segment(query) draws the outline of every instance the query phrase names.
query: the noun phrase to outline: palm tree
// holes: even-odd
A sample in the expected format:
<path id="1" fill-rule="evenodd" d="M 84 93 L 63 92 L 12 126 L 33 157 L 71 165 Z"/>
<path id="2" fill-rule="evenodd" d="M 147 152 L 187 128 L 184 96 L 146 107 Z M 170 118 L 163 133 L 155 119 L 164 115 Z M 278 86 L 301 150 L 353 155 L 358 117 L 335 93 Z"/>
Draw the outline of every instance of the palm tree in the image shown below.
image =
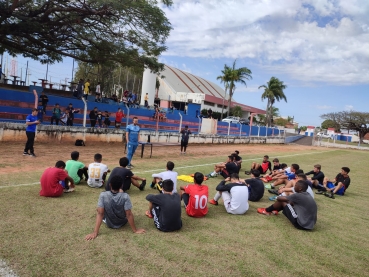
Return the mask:
<path id="1" fill-rule="evenodd" d="M 258 88 L 264 88 L 264 91 L 261 97 L 262 100 L 266 99 L 268 100 L 267 105 L 267 114 L 266 119 L 268 127 L 269 126 L 271 126 L 272 119 L 273 115 L 273 105 L 275 101 L 279 101 L 283 98 L 287 103 L 287 99 L 283 91 L 283 90 L 287 88 L 287 86 L 281 81 L 277 78 L 275 77 L 271 77 L 271 78 L 267 83 L 267 85 L 263 85 Z"/>
<path id="2" fill-rule="evenodd" d="M 241 118 L 242 116 L 242 112 L 243 112 L 241 107 L 240 106 L 236 106 L 232 108 L 232 112 L 233 116 L 235 116 Z"/>
<path id="3" fill-rule="evenodd" d="M 245 80 L 249 80 L 252 79 L 251 73 L 252 74 L 251 70 L 246 67 L 236 68 L 236 59 L 233 64 L 232 69 L 227 66 L 229 69 L 229 73 L 227 70 L 227 78 L 229 82 L 229 92 L 228 105 L 227 116 L 229 116 L 231 104 L 232 97 L 236 88 L 236 83 L 240 83 L 245 85 L 246 87 L 247 85 L 245 81 Z"/>
<path id="4" fill-rule="evenodd" d="M 222 107 L 221 120 L 223 119 L 224 105 L 224 98 L 226 97 L 227 91 L 229 87 L 230 77 L 231 72 L 231 68 L 229 67 L 228 67 L 225 63 L 224 68 L 221 72 L 222 72 L 222 75 L 221 75 L 216 78 L 222 82 L 220 83 L 224 83 L 225 89 L 225 94 L 223 100 Z"/>

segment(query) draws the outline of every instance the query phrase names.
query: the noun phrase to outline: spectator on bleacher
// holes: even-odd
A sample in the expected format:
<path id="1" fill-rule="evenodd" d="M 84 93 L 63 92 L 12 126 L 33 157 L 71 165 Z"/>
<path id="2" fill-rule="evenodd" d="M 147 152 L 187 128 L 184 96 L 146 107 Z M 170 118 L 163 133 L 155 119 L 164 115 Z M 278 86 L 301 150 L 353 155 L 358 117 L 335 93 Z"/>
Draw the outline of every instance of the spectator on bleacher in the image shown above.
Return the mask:
<path id="1" fill-rule="evenodd" d="M 196 118 L 199 118 L 199 110 L 197 108 L 196 113 Z"/>
<path id="2" fill-rule="evenodd" d="M 99 81 L 96 87 L 95 94 L 95 102 L 101 102 L 101 88 L 100 83 Z"/>
<path id="3" fill-rule="evenodd" d="M 120 129 L 121 125 L 122 118 L 125 117 L 125 116 L 121 108 L 118 108 L 118 110 L 116 114 L 115 121 L 115 127 L 116 129 Z"/>
<path id="4" fill-rule="evenodd" d="M 174 106 L 172 105 L 170 109 L 171 113 L 175 112 L 174 111 Z"/>
<path id="5" fill-rule="evenodd" d="M 103 120 L 102 122 L 103 116 L 101 111 L 98 111 L 97 116 L 98 128 L 102 128 L 102 126 Z"/>
<path id="6" fill-rule="evenodd" d="M 42 101 L 39 101 L 38 105 L 38 109 L 37 107 L 38 111 L 37 118 L 41 124 L 43 121 L 43 115 L 44 113 L 43 108 Z"/>
<path id="7" fill-rule="evenodd" d="M 149 97 L 147 92 L 144 98 L 144 106 L 146 107 L 150 106 L 148 104 Z"/>
<path id="8" fill-rule="evenodd" d="M 127 96 L 123 96 L 122 98 L 122 102 L 129 107 L 128 105 L 128 101 L 126 97 Z"/>
<path id="9" fill-rule="evenodd" d="M 61 117 L 61 111 L 59 107 L 59 105 L 60 104 L 56 103 L 53 109 L 51 119 L 51 124 L 52 126 L 55 119 L 55 124 L 58 125 L 59 125 L 60 115 Z"/>
<path id="10" fill-rule="evenodd" d="M 188 106 L 186 105 L 185 104 L 184 110 L 184 114 L 188 115 L 187 114 L 188 110 Z"/>
<path id="11" fill-rule="evenodd" d="M 113 102 L 118 102 L 118 99 L 116 94 L 115 94 L 111 96 L 111 100 L 115 101 Z"/>
<path id="12" fill-rule="evenodd" d="M 41 103 L 42 101 L 43 111 L 45 115 L 46 111 L 47 104 L 49 100 L 48 101 L 48 97 L 49 96 L 45 95 L 44 91 L 42 91 L 40 97 Z"/>
<path id="13" fill-rule="evenodd" d="M 77 109 L 74 109 L 73 105 L 71 102 L 67 108 L 66 107 L 67 119 L 67 126 L 73 126 L 74 116 L 74 114 L 79 112 L 81 110 Z"/>
<path id="14" fill-rule="evenodd" d="M 133 93 L 131 99 L 132 97 L 132 102 L 135 106 L 136 104 L 137 98 L 137 94 L 135 93 Z"/>
<path id="15" fill-rule="evenodd" d="M 37 108 L 34 108 L 31 114 L 27 116 L 26 121 L 26 126 L 27 124 L 26 130 L 27 140 L 24 151 L 23 155 L 26 156 L 26 155 L 34 157 L 37 157 L 34 153 L 34 141 L 35 137 L 36 127 L 40 122 L 37 120 L 37 116 L 38 112 Z M 30 151 L 30 153 L 27 152 Z"/>
<path id="16" fill-rule="evenodd" d="M 77 98 L 80 99 L 82 98 L 83 92 L 84 91 L 83 86 L 83 79 L 80 79 L 77 85 L 76 92 L 77 90 Z"/>
<path id="17" fill-rule="evenodd" d="M 91 127 L 95 127 L 97 118 L 97 107 L 94 107 L 94 109 L 90 111 L 89 115 Z"/>
<path id="18" fill-rule="evenodd" d="M 104 126 L 105 128 L 109 128 L 109 127 L 111 123 L 109 116 L 110 116 L 108 111 L 105 111 L 104 122 Z"/>
<path id="19" fill-rule="evenodd" d="M 90 90 L 90 83 L 88 78 L 84 85 L 84 94 L 83 96 L 87 102 L 87 98 Z"/>
<path id="20" fill-rule="evenodd" d="M 208 116 L 208 118 L 212 119 L 212 114 L 213 112 L 211 108 L 209 108 L 207 112 Z"/>

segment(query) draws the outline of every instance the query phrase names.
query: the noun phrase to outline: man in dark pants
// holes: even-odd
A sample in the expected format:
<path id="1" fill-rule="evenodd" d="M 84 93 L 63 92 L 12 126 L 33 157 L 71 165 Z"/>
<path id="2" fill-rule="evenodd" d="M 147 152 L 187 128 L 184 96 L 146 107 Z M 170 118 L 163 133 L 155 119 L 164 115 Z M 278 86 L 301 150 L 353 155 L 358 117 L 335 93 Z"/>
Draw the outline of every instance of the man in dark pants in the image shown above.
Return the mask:
<path id="1" fill-rule="evenodd" d="M 74 109 L 73 105 L 71 102 L 67 108 L 66 107 L 66 112 L 68 115 L 67 122 L 67 126 L 73 126 L 74 114 L 75 113 L 77 113 L 81 110 L 77 109 Z"/>
<path id="2" fill-rule="evenodd" d="M 97 112 L 97 107 L 94 108 L 94 109 L 90 111 L 89 115 L 91 127 L 95 127 L 97 118 L 97 116 L 98 110 Z"/>
<path id="3" fill-rule="evenodd" d="M 26 156 L 37 157 L 34 153 L 34 146 L 33 148 L 36 130 L 37 125 L 40 123 L 37 119 L 38 112 L 37 108 L 34 108 L 31 114 L 27 116 L 26 121 L 26 126 L 27 124 L 26 130 L 27 140 L 24 151 L 23 155 Z M 30 153 L 28 152 L 30 149 Z"/>
<path id="4" fill-rule="evenodd" d="M 48 97 L 49 96 L 45 95 L 44 91 L 42 91 L 40 96 L 40 100 L 42 101 L 43 110 L 44 114 L 46 114 L 46 110 L 47 104 L 49 100 L 48 101 Z"/>

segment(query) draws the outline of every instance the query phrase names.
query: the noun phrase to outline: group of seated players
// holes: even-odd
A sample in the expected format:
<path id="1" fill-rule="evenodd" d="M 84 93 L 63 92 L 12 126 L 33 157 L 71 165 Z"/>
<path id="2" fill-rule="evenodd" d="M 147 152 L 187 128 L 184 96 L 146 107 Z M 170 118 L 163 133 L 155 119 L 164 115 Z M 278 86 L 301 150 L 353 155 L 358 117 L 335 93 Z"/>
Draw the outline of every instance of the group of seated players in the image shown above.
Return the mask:
<path id="1" fill-rule="evenodd" d="M 157 229 L 166 232 L 178 230 L 182 227 L 181 212 L 181 199 L 185 207 L 187 215 L 194 217 L 204 217 L 208 211 L 207 204 L 217 205 L 221 197 L 227 213 L 240 215 L 245 213 L 249 208 L 248 201 L 256 202 L 263 198 L 265 189 L 264 182 L 273 182 L 270 186 L 269 192 L 278 195 L 268 199 L 275 201 L 273 205 L 266 208 L 258 208 L 256 212 L 266 215 L 277 215 L 281 210 L 296 228 L 306 230 L 312 230 L 317 220 L 317 207 L 314 199 L 313 188 L 317 189 L 317 194 L 323 194 L 333 199 L 335 194 L 343 195 L 350 184 L 349 168 L 343 167 L 335 179 L 331 180 L 325 177 L 320 165 L 315 165 L 313 170 L 304 174 L 297 164 L 293 164 L 289 167 L 285 164 L 280 164 L 278 159 L 273 159 L 273 170 L 268 156 L 264 156 L 262 164 L 252 163 L 250 171 L 244 172 L 252 177 L 246 180 L 239 177 L 242 161 L 237 150 L 228 157 L 227 162 L 215 164 L 214 171 L 206 176 L 210 178 L 220 175 L 225 179 L 218 184 L 214 198 L 208 201 L 208 186 L 203 184 L 205 177 L 202 173 L 196 172 L 193 176 L 195 183 L 180 187 L 179 195 L 177 191 L 177 172 L 173 171 L 174 163 L 170 161 L 166 163 L 166 171 L 160 173 L 152 174 L 153 179 L 150 187 L 158 190 L 160 194 L 150 194 L 145 197 L 148 203 L 147 217 L 152 218 Z M 71 159 L 66 162 L 60 161 L 56 162 L 55 167 L 46 169 L 40 179 L 41 187 L 40 196 L 56 197 L 68 192 L 72 192 L 77 184 L 85 180 L 88 186 L 97 188 L 105 186 L 105 191 L 101 193 L 98 200 L 96 221 L 94 231 L 86 236 L 86 240 L 91 240 L 97 237 L 102 221 L 110 228 L 120 228 L 128 222 L 134 233 L 145 233 L 144 229 L 136 228 L 132 211 L 132 203 L 127 192 L 132 185 L 143 191 L 146 185 L 146 179 L 135 175 L 127 166 L 129 162 L 126 157 L 120 158 L 119 166 L 110 171 L 102 162 L 102 154 L 95 154 L 93 162 L 87 167 L 79 160 L 79 152 L 75 151 L 71 153 Z M 106 183 L 105 180 L 109 171 L 110 175 Z M 306 177 L 312 174 L 311 178 Z"/>

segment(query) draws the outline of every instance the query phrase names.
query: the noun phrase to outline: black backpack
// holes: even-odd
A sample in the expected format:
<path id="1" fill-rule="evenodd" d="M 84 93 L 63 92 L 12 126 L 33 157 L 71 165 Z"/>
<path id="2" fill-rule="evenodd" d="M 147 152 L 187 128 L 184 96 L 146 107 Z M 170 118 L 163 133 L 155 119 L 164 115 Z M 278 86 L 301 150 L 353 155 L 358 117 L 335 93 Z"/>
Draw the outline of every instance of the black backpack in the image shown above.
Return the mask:
<path id="1" fill-rule="evenodd" d="M 85 146 L 85 144 L 83 140 L 79 139 L 77 139 L 75 143 L 75 146 Z"/>

